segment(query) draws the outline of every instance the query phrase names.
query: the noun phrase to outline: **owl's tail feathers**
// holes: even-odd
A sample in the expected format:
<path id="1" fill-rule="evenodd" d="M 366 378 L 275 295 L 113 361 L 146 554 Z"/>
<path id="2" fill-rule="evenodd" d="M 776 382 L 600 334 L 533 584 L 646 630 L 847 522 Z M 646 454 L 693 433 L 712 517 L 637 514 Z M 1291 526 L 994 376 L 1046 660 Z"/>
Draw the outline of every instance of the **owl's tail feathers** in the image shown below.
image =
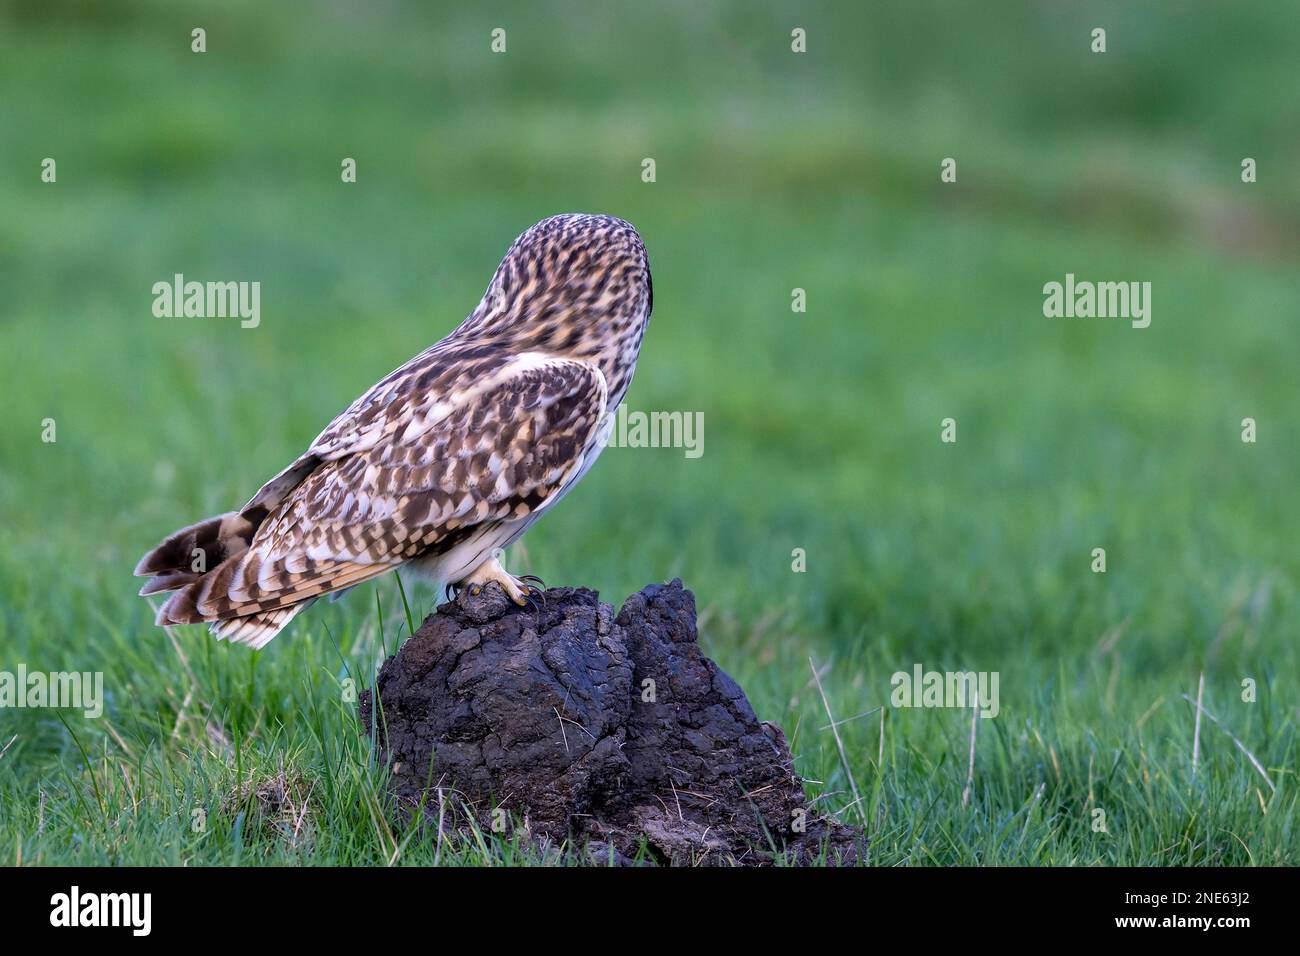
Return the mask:
<path id="1" fill-rule="evenodd" d="M 259 523 L 240 513 L 230 512 L 176 531 L 144 555 L 135 569 L 135 575 L 149 577 L 139 593 L 143 596 L 170 591 L 176 591 L 159 611 L 156 622 L 160 626 L 204 622 L 211 619 L 197 610 L 196 600 L 211 580 L 231 571 L 248 548 Z M 261 647 L 279 632 L 305 604 L 211 622 L 211 631 L 218 637 Z"/>
<path id="2" fill-rule="evenodd" d="M 175 589 L 196 581 L 229 559 L 247 551 L 258 524 L 239 513 L 232 512 L 211 518 L 175 532 L 144 555 L 136 567 L 134 575 L 151 577 L 139 593 L 145 595 Z"/>
<path id="3" fill-rule="evenodd" d="M 206 622 L 214 637 L 259 648 L 268 643 L 301 611 L 315 602 L 317 595 L 304 595 L 297 602 L 270 609 L 258 609 L 256 601 L 245 602 L 248 613 L 240 613 L 243 608 L 226 598 L 234 576 L 248 560 L 246 556 L 258 525 L 267 513 L 260 509 L 242 513 L 228 512 L 175 532 L 143 556 L 134 573 L 149 578 L 140 591 L 141 596 L 173 591 L 157 613 L 155 623 L 161 626 Z"/>
<path id="4" fill-rule="evenodd" d="M 279 633 L 296 615 L 314 602 L 314 598 L 298 604 L 263 612 L 220 620 L 212 621 L 209 626 L 210 633 L 219 640 L 228 640 L 232 642 L 245 644 L 255 649 L 263 647 Z"/>

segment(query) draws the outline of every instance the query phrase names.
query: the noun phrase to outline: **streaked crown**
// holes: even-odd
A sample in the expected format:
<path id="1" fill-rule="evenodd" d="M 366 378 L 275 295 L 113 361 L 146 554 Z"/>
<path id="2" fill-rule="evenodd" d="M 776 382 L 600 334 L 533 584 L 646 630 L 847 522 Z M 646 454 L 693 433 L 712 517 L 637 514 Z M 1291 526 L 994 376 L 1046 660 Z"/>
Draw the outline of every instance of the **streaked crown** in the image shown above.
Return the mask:
<path id="1" fill-rule="evenodd" d="M 485 338 L 508 337 L 516 348 L 534 347 L 561 354 L 596 357 L 591 348 L 608 346 L 634 333 L 638 340 L 652 308 L 651 276 L 645 246 L 635 228 L 626 221 L 606 215 L 564 214 L 542 220 L 520 235 L 513 243 L 495 273 L 480 304 L 456 333 Z"/>

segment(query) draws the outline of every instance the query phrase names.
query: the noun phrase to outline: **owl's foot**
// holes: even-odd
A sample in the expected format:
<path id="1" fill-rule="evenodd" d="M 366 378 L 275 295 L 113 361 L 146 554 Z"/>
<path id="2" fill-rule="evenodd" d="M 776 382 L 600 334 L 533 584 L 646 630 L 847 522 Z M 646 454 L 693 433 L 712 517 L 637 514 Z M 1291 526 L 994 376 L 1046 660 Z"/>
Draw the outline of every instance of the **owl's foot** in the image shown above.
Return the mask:
<path id="1" fill-rule="evenodd" d="M 469 588 L 470 596 L 478 596 L 486 584 L 494 582 L 498 584 L 512 601 L 520 607 L 528 606 L 531 600 L 541 595 L 542 591 L 526 582 L 533 576 L 517 577 L 509 574 L 494 556 L 480 565 L 459 585 Z"/>

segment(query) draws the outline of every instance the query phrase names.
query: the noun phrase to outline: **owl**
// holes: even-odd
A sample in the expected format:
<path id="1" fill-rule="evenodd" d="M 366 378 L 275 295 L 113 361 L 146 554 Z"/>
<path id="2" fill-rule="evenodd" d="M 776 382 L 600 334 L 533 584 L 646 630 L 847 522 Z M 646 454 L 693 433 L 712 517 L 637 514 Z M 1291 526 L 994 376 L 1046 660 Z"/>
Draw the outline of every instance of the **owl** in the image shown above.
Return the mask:
<path id="1" fill-rule="evenodd" d="M 629 388 L 652 307 L 652 280 L 645 246 L 633 225 L 605 215 L 565 214 L 538 222 L 513 241 L 477 306 L 453 332 L 379 381 L 330 423 L 303 454 L 261 488 L 243 508 L 178 530 L 143 556 L 134 573 L 149 578 L 139 594 L 171 593 L 156 615 L 158 626 L 206 622 L 215 637 L 261 648 L 318 597 L 346 589 L 403 566 L 440 585 L 474 589 L 494 581 L 521 606 L 535 588 L 503 569 L 498 556 L 581 480 L 605 446 L 602 433 Z"/>

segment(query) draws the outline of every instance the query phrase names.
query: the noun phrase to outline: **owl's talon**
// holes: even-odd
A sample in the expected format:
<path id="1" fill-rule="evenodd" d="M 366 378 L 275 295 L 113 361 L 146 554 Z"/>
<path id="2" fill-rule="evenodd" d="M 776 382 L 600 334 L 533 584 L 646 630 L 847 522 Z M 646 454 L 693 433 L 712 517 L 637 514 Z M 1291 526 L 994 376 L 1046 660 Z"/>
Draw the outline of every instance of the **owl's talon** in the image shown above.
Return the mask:
<path id="1" fill-rule="evenodd" d="M 495 582 L 515 605 L 522 608 L 531 606 L 536 607 L 536 602 L 540 597 L 544 605 L 543 590 L 526 583 L 530 580 L 541 581 L 533 576 L 515 576 L 508 573 L 500 564 L 498 559 L 490 558 L 478 566 L 462 583 L 470 588 L 470 596 L 478 596 L 487 584 Z"/>

